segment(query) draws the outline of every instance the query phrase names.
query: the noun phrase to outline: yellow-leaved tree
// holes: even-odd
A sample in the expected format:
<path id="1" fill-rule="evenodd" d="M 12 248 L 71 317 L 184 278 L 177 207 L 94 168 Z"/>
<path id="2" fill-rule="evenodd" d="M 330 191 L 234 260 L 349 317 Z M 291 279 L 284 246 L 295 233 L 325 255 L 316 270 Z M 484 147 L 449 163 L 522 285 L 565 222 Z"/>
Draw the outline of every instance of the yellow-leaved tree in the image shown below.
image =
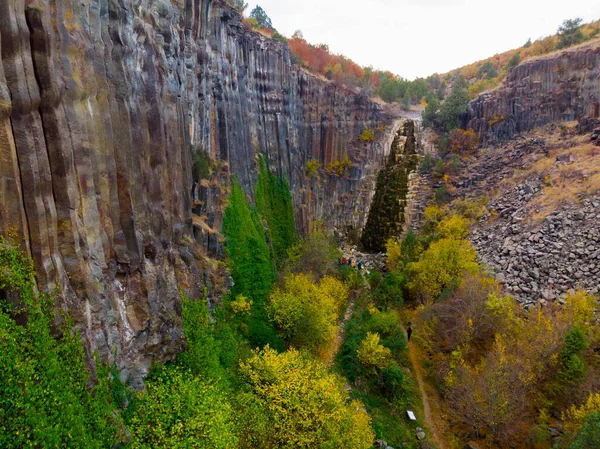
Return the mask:
<path id="1" fill-rule="evenodd" d="M 419 261 L 413 263 L 408 266 L 409 278 L 408 288 L 412 290 L 435 299 L 439 296 L 443 289 L 447 287 L 452 280 L 460 278 L 464 272 L 475 273 L 479 270 L 476 260 L 476 252 L 467 240 L 450 237 L 441 239 L 431 244 L 429 248 L 422 254 Z"/>
<path id="2" fill-rule="evenodd" d="M 344 388 L 344 381 L 333 374 L 329 373 L 323 364 L 306 353 L 291 349 L 284 353 L 278 353 L 268 347 L 255 351 L 252 357 L 241 364 L 241 372 L 257 402 L 262 409 L 268 424 L 259 430 L 263 433 L 255 437 L 248 435 L 248 440 L 253 441 L 256 446 L 265 449 L 289 447 L 301 449 L 306 448 L 334 449 L 341 448 L 366 449 L 373 447 L 374 434 L 370 424 L 370 418 L 360 402 L 356 400 L 349 401 L 348 394 Z M 255 429 L 249 428 L 248 432 L 252 433 Z"/>
<path id="3" fill-rule="evenodd" d="M 283 287 L 277 287 L 270 296 L 267 308 L 269 314 L 276 324 L 281 335 L 288 344 L 297 348 L 305 348 L 316 354 L 332 342 L 336 331 L 336 321 L 340 310 L 348 296 L 348 288 L 340 281 L 331 277 L 324 277 L 319 284 L 315 283 L 312 277 L 303 273 L 289 274 L 285 279 Z"/>
<path id="4" fill-rule="evenodd" d="M 380 335 L 376 332 L 374 333 L 368 332 L 366 337 L 360 344 L 357 354 L 359 359 L 365 366 L 379 369 L 383 369 L 389 366 L 391 362 L 391 350 L 380 343 Z"/>

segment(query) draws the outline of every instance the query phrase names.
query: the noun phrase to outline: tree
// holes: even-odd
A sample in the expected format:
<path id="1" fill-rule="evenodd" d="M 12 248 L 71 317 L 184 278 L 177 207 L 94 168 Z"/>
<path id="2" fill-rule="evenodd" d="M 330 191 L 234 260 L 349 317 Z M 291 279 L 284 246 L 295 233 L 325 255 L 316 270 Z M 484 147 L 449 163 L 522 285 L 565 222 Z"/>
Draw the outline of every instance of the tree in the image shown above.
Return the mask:
<path id="1" fill-rule="evenodd" d="M 474 153 L 479 143 L 479 139 L 476 133 L 471 129 L 466 130 L 458 129 L 454 129 L 450 134 L 450 138 L 449 145 L 450 151 L 455 154 L 464 155 L 468 155 Z"/>
<path id="2" fill-rule="evenodd" d="M 560 49 L 564 48 L 581 43 L 584 39 L 583 33 L 581 29 L 582 19 L 580 18 L 573 19 L 565 19 L 558 29 L 559 39 L 557 46 Z"/>
<path id="3" fill-rule="evenodd" d="M 286 257 L 288 248 L 296 242 L 297 238 L 294 210 L 290 189 L 287 180 L 282 176 L 275 175 L 269 168 L 266 160 L 262 154 L 259 158 L 259 171 L 255 194 L 257 210 L 268 226 L 270 239 L 272 245 L 277 263 L 281 263 Z"/>
<path id="4" fill-rule="evenodd" d="M 409 89 L 406 89 L 404 95 L 402 99 L 402 106 L 405 110 L 409 110 L 412 103 L 412 98 L 411 93 Z"/>
<path id="5" fill-rule="evenodd" d="M 529 38 L 526 43 L 525 43 L 523 47 L 527 49 L 527 48 L 531 47 L 532 43 L 532 42 L 531 38 Z"/>
<path id="6" fill-rule="evenodd" d="M 521 59 L 520 56 L 520 52 L 517 51 L 510 59 L 506 65 L 506 69 L 509 70 L 515 67 L 519 64 Z"/>
<path id="7" fill-rule="evenodd" d="M 299 28 L 298 30 L 296 30 L 292 36 L 292 39 L 295 39 L 304 40 L 304 37 L 302 32 Z"/>
<path id="8" fill-rule="evenodd" d="M 361 343 L 357 351 L 357 355 L 360 362 L 370 368 L 383 369 L 389 366 L 391 362 L 391 350 L 380 344 L 380 337 L 379 333 L 374 333 L 368 332 L 365 338 Z"/>
<path id="9" fill-rule="evenodd" d="M 443 129 L 448 132 L 460 127 L 464 122 L 468 111 L 467 107 L 469 100 L 468 92 L 462 82 L 455 82 L 452 93 L 448 96 L 442 105 L 440 111 L 440 125 Z"/>
<path id="10" fill-rule="evenodd" d="M 573 441 L 569 444 L 568 449 L 594 449 L 598 447 L 598 441 L 600 441 L 600 412 L 597 412 L 590 415 L 585 421 L 582 428 L 575 436 Z"/>
<path id="11" fill-rule="evenodd" d="M 451 281 L 461 278 L 465 271 L 475 273 L 478 269 L 475 250 L 467 240 L 450 237 L 442 239 L 431 244 L 429 248 L 422 254 L 419 261 L 409 264 L 408 269 L 410 280 L 408 284 L 409 288 L 425 294 L 434 299 L 438 297 L 444 288 L 448 286 Z"/>
<path id="12" fill-rule="evenodd" d="M 374 434 L 370 424 L 370 417 L 358 400 L 350 401 L 344 387 L 344 381 L 329 373 L 323 363 L 293 349 L 281 354 L 267 347 L 263 350 L 254 352 L 253 356 L 241 364 L 241 372 L 258 404 L 264 411 L 267 421 L 267 435 L 263 436 L 259 447 L 267 449 L 290 447 L 301 449 L 317 448 L 332 449 L 340 447 L 362 449 L 369 449 L 373 446 Z"/>
<path id="13" fill-rule="evenodd" d="M 348 288 L 340 281 L 331 277 L 322 278 L 318 286 L 307 274 L 289 274 L 285 279 L 284 286 L 275 288 L 269 299 L 267 309 L 282 336 L 287 343 L 297 348 L 305 348 L 317 354 L 331 343 L 335 335 L 337 317 L 342 306 L 348 296 Z"/>
<path id="14" fill-rule="evenodd" d="M 438 127 L 438 116 L 440 108 L 440 101 L 436 95 L 430 95 L 426 98 L 427 104 L 422 114 L 423 120 L 423 125 L 426 127 Z"/>
<path id="15" fill-rule="evenodd" d="M 266 28 L 270 29 L 273 28 L 271 20 L 263 9 L 263 8 L 258 5 L 251 11 L 250 17 L 256 19 L 258 26 L 262 28 Z"/>
<path id="16" fill-rule="evenodd" d="M 483 78 L 490 79 L 494 78 L 498 76 L 498 73 L 493 64 L 491 61 L 487 61 L 479 68 L 478 75 L 479 78 Z"/>
<path id="17" fill-rule="evenodd" d="M 267 296 L 276 277 L 275 268 L 265 236 L 265 230 L 255 210 L 251 210 L 246 200 L 246 196 L 238 181 L 234 179 L 231 186 L 231 193 L 229 197 L 223 220 L 223 234 L 225 238 L 225 250 L 229 258 L 229 265 L 234 284 L 231 290 L 231 297 L 235 298 L 241 294 L 253 301 L 252 314 L 244 320 L 244 329 L 249 340 L 252 345 L 261 347 L 267 344 L 282 350 L 284 345 L 267 317 L 264 307 Z"/>
<path id="18" fill-rule="evenodd" d="M 174 367 L 161 369 L 147 384 L 147 392 L 139 394 L 134 404 L 134 412 L 129 423 L 132 439 L 129 447 L 133 449 L 143 449 L 159 447 L 194 447 L 210 449 L 228 449 L 237 446 L 232 410 L 222 389 L 195 376 L 189 371 Z"/>

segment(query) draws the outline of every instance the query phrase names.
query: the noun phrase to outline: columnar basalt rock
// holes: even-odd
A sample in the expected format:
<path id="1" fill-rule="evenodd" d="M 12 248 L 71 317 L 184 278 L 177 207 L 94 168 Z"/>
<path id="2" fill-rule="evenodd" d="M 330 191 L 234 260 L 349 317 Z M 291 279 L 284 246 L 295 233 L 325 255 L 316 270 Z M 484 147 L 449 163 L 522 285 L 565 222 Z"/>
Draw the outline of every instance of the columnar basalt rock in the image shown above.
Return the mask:
<path id="1" fill-rule="evenodd" d="M 40 290 L 61 287 L 62 306 L 70 310 L 90 351 L 97 351 L 104 359 L 116 358 L 124 376 L 138 386 L 153 361 L 171 360 L 183 347 L 178 287 L 199 298 L 211 278 L 202 263 L 206 253 L 220 255 L 219 229 L 230 176 L 236 175 L 250 196 L 256 179 L 257 153 L 264 152 L 271 167 L 290 180 L 299 228 L 306 229 L 312 219 L 322 219 L 333 225 L 362 225 L 374 188 L 375 174 L 384 161 L 385 140 L 397 130 L 381 107 L 358 94 L 314 77 L 293 64 L 288 47 L 244 28 L 239 14 L 222 0 L 142 0 L 137 2 L 105 0 L 8 0 L 0 2 L 0 234 L 14 229 L 33 256 Z M 348 156 L 353 166 L 342 176 L 320 171 L 318 178 L 306 176 L 306 161 L 316 159 L 325 167 Z M 194 179 L 192 167 L 195 152 L 203 150 L 213 158 L 216 168 L 211 179 Z M 357 139 L 366 127 L 377 130 L 377 141 L 363 143 Z"/>
<path id="2" fill-rule="evenodd" d="M 479 133 L 485 142 L 491 142 L 507 139 L 514 135 L 551 122 L 581 120 L 595 122 L 600 116 L 600 39 L 592 42 L 556 53 L 526 61 L 511 70 L 500 87 L 473 100 L 469 105 L 469 126 Z"/>

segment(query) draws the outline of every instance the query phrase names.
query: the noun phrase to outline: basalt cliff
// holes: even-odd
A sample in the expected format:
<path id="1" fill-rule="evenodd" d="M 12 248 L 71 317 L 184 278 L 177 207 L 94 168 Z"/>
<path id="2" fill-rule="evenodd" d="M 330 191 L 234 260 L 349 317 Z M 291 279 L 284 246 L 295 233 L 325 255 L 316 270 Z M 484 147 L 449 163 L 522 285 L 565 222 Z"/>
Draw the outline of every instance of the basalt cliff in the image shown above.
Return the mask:
<path id="1" fill-rule="evenodd" d="M 484 142 L 494 142 L 508 139 L 515 135 L 552 122 L 578 120 L 582 122 L 582 132 L 592 131 L 600 114 L 600 40 L 597 39 L 588 43 L 559 52 L 526 61 L 512 69 L 508 74 L 500 87 L 473 100 L 469 105 L 469 127 L 479 133 Z"/>
<path id="2" fill-rule="evenodd" d="M 0 233 L 16 232 L 22 246 L 33 256 L 40 291 L 58 288 L 62 307 L 70 311 L 90 353 L 97 351 L 106 361 L 115 358 L 124 378 L 138 386 L 153 362 L 169 360 L 183 348 L 179 288 L 199 298 L 205 290 L 215 296 L 213 257 L 223 256 L 219 232 L 230 178 L 236 175 L 247 193 L 252 195 L 258 153 L 264 153 L 271 167 L 290 181 L 299 229 L 306 229 L 312 219 L 322 219 L 332 226 L 363 225 L 374 188 L 376 174 L 398 126 L 379 106 L 360 94 L 319 79 L 294 65 L 287 46 L 245 28 L 237 11 L 221 0 L 5 0 L 0 3 Z M 208 180 L 195 176 L 193 166 L 200 151 L 209 154 L 214 171 Z M 352 164 L 342 175 L 325 169 L 347 156 Z M 315 175 L 306 174 L 306 162 L 317 159 L 323 168 Z M 376 131 L 376 141 L 360 142 L 359 137 L 366 127 Z"/>

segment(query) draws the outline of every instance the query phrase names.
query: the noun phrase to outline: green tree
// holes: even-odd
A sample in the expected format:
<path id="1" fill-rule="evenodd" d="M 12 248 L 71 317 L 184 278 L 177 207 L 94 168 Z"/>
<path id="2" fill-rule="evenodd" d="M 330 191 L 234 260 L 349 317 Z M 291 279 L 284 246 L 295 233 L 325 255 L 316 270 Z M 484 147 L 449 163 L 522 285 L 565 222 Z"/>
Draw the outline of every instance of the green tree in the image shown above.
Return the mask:
<path id="1" fill-rule="evenodd" d="M 580 18 L 573 19 L 565 19 L 558 29 L 559 39 L 557 46 L 560 49 L 564 48 L 581 43 L 584 39 L 583 33 L 581 29 L 582 19 Z"/>
<path id="2" fill-rule="evenodd" d="M 596 449 L 600 440 L 600 412 L 596 412 L 587 417 L 582 427 L 575 435 L 574 439 L 567 447 L 567 449 Z"/>
<path id="3" fill-rule="evenodd" d="M 86 367 L 84 349 L 78 334 L 72 330 L 74 322 L 67 316 L 57 328 L 54 322 L 54 295 L 38 295 L 34 293 L 32 261 L 15 244 L 0 237 L 0 292 L 12 292 L 19 297 L 19 307 L 12 306 L 0 295 L 0 448 L 44 447 L 75 447 L 98 448 L 111 447 L 119 442 L 121 425 L 119 416 L 115 411 L 108 369 L 96 362 L 96 377 L 93 387 L 89 387 L 91 375 Z M 15 320 L 23 321 L 26 309 L 26 324 L 20 325 Z M 60 335 L 56 339 L 52 333 Z"/>
<path id="4" fill-rule="evenodd" d="M 478 74 L 478 78 L 485 78 L 490 79 L 494 78 L 498 76 L 498 73 L 493 64 L 491 61 L 486 61 L 479 69 Z"/>
<path id="5" fill-rule="evenodd" d="M 449 132 L 462 126 L 467 115 L 467 107 L 469 100 L 469 96 L 466 87 L 466 83 L 463 78 L 459 76 L 455 82 L 452 93 L 445 100 L 441 107 L 440 114 L 440 125 L 442 129 Z"/>
<path id="6" fill-rule="evenodd" d="M 262 28 L 269 28 L 269 29 L 273 28 L 271 19 L 268 16 L 264 10 L 261 6 L 257 5 L 251 12 L 250 17 L 256 19 L 258 26 Z"/>
<path id="7" fill-rule="evenodd" d="M 531 47 L 532 43 L 532 42 L 531 38 L 529 38 L 526 43 L 525 43 L 523 47 L 526 48 L 527 48 Z"/>
<path id="8" fill-rule="evenodd" d="M 406 89 L 404 95 L 402 99 L 402 106 L 405 110 L 409 110 L 412 103 L 412 97 L 411 93 L 409 89 Z"/>
<path id="9" fill-rule="evenodd" d="M 234 298 L 241 294 L 253 301 L 252 313 L 245 320 L 246 335 L 252 345 L 261 346 L 268 344 L 279 349 L 284 349 L 283 343 L 277 335 L 273 326 L 269 321 L 264 308 L 267 296 L 276 277 L 274 264 L 271 258 L 271 252 L 266 242 L 265 233 L 256 211 L 251 209 L 246 200 L 245 194 L 238 182 L 235 178 L 232 183 L 230 195 L 223 219 L 223 233 L 225 237 L 225 249 L 228 256 L 231 275 L 234 281 L 234 285 L 231 290 L 231 297 Z"/>
<path id="10" fill-rule="evenodd" d="M 520 52 L 516 52 L 510 59 L 506 65 L 506 69 L 509 70 L 515 67 L 519 64 L 521 59 L 520 56 Z"/>
<path id="11" fill-rule="evenodd" d="M 440 101 L 436 95 L 430 95 L 426 98 L 427 104 L 422 114 L 423 120 L 423 125 L 426 127 L 437 127 L 439 118 L 438 116 L 440 108 Z"/>
<path id="12" fill-rule="evenodd" d="M 256 203 L 258 211 L 261 216 L 265 220 L 269 230 L 269 234 L 277 262 L 281 263 L 286 257 L 288 248 L 296 242 L 297 236 L 292 199 L 288 182 L 284 177 L 275 175 L 269 168 L 264 157 L 261 155 L 259 159 L 259 170 L 258 181 L 256 187 Z"/>

